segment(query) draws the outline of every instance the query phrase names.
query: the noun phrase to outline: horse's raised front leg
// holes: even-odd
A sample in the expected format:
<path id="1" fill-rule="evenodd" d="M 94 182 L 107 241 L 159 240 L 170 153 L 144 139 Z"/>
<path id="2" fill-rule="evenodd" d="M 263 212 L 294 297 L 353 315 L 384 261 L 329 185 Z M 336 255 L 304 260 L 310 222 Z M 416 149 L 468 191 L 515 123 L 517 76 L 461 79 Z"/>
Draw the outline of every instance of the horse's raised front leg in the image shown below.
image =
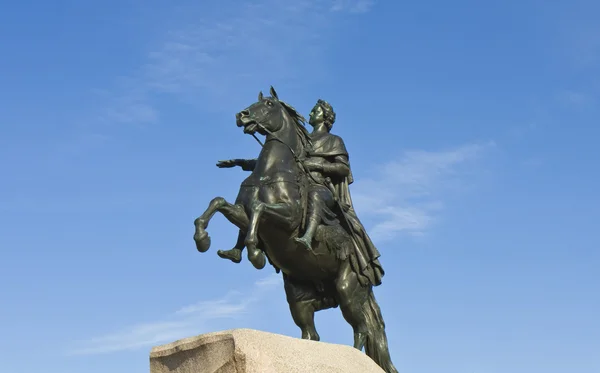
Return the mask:
<path id="1" fill-rule="evenodd" d="M 290 204 L 282 203 L 276 203 L 270 204 L 259 201 L 253 204 L 250 210 L 250 220 L 246 238 L 244 243 L 248 250 L 248 259 L 257 269 L 261 269 L 266 265 L 266 261 L 263 251 L 257 248 L 258 242 L 258 231 L 261 220 L 264 216 L 269 219 L 269 225 L 275 222 L 280 223 L 279 226 L 283 223 L 289 226 L 293 225 L 293 208 Z"/>
<path id="2" fill-rule="evenodd" d="M 244 243 L 248 251 L 248 258 L 255 268 L 262 269 L 266 264 L 266 259 L 264 254 L 258 247 L 258 230 L 259 222 L 265 209 L 265 204 L 261 202 L 257 202 L 252 207 L 250 213 L 250 219 L 248 229 Z"/>
<path id="3" fill-rule="evenodd" d="M 228 259 L 235 263 L 241 263 L 241 256 L 242 252 L 245 247 L 245 242 L 244 244 L 246 234 L 240 229 L 238 233 L 238 238 L 235 245 L 232 249 L 228 250 L 218 250 L 217 252 L 218 256 L 224 259 Z"/>
<path id="4" fill-rule="evenodd" d="M 208 207 L 204 213 L 194 221 L 195 229 L 194 240 L 196 243 L 197 250 L 200 252 L 206 252 L 210 247 L 211 240 L 206 230 L 211 219 L 217 211 L 222 213 L 230 222 L 242 230 L 246 230 L 249 224 L 249 220 L 242 205 L 236 204 L 231 204 L 221 197 L 216 197 L 210 202 Z"/>

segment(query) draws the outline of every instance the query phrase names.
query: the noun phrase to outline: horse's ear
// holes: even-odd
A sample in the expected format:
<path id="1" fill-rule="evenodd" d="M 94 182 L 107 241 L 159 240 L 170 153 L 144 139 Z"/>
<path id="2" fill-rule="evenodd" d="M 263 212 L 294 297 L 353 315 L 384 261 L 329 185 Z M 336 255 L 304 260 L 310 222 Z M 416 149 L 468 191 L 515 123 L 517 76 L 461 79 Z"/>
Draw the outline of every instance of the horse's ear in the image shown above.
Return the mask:
<path id="1" fill-rule="evenodd" d="M 263 95 L 262 91 L 260 91 L 258 96 L 258 100 L 259 102 L 263 100 Z"/>
<path id="2" fill-rule="evenodd" d="M 277 100 L 279 100 L 277 93 L 273 87 L 272 85 L 270 88 L 270 92 L 271 96 Z"/>

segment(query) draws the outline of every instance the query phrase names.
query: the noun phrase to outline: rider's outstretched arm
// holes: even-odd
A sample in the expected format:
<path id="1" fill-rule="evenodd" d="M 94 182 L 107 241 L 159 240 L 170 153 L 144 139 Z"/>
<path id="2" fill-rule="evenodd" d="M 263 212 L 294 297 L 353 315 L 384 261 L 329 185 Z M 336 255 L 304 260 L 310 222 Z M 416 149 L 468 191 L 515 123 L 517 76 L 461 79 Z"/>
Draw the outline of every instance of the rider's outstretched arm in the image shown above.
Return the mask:
<path id="1" fill-rule="evenodd" d="M 257 159 L 243 159 L 241 160 L 240 161 L 240 167 L 245 171 L 253 171 L 256 165 Z"/>

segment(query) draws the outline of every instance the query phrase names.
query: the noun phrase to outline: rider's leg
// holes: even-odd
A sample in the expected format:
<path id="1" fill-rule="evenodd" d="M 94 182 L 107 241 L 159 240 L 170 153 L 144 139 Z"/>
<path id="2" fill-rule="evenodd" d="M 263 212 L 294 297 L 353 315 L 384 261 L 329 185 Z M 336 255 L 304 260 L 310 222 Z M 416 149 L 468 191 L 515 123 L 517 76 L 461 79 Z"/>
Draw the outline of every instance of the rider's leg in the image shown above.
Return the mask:
<path id="1" fill-rule="evenodd" d="M 246 234 L 240 230 L 239 231 L 237 241 L 235 245 L 232 249 L 228 250 L 218 250 L 217 253 L 219 257 L 230 260 L 235 263 L 240 263 L 242 259 L 241 256 L 243 250 L 245 246 L 244 242 Z"/>
<path id="2" fill-rule="evenodd" d="M 321 197 L 319 189 L 312 189 L 309 193 L 308 197 L 307 218 L 307 226 L 305 231 L 302 237 L 295 238 L 295 241 L 305 246 L 307 249 L 312 250 L 312 241 L 318 227 L 321 222 L 321 218 L 320 213 L 324 205 L 323 199 Z"/>

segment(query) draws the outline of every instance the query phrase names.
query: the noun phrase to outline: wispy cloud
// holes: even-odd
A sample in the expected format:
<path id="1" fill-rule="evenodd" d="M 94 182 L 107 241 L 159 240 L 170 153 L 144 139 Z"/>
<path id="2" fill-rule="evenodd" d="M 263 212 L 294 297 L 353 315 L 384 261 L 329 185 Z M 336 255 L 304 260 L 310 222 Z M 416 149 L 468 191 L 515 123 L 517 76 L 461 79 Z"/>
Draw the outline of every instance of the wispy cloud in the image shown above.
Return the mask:
<path id="1" fill-rule="evenodd" d="M 445 192 L 466 186 L 465 181 L 469 174 L 467 165 L 472 165 L 488 149 L 495 143 L 473 144 L 442 151 L 405 151 L 398 160 L 384 164 L 373 178 L 358 180 L 353 195 L 358 212 L 376 222 L 369 232 L 373 239 L 377 241 L 389 240 L 400 234 L 423 235 L 435 220 L 444 205 L 442 200 Z"/>
<path id="2" fill-rule="evenodd" d="M 162 320 L 130 326 L 119 331 L 77 343 L 78 347 L 67 352 L 71 355 L 82 355 L 101 354 L 147 347 L 191 336 L 190 333 L 200 333 L 205 332 L 207 323 L 217 319 L 239 317 L 248 312 L 254 304 L 263 299 L 273 289 L 282 284 L 281 275 L 273 274 L 256 282 L 249 293 L 231 292 L 223 298 L 199 302 L 182 308 Z"/>
<path id="3" fill-rule="evenodd" d="M 229 3 L 212 10 L 205 6 L 187 8 L 173 29 L 165 30 L 164 35 L 142 65 L 129 77 L 120 81 L 119 86 L 103 115 L 104 121 L 130 123 L 150 123 L 159 120 L 159 107 L 154 101 L 160 94 L 173 94 L 191 102 L 208 102 L 215 104 L 225 99 L 232 101 L 247 87 L 257 88 L 267 85 L 306 79 L 306 74 L 315 79 L 324 73 L 321 56 L 330 41 L 329 35 L 341 13 L 364 13 L 372 7 L 373 0 L 297 0 L 293 1 L 259 0 L 233 5 Z"/>

